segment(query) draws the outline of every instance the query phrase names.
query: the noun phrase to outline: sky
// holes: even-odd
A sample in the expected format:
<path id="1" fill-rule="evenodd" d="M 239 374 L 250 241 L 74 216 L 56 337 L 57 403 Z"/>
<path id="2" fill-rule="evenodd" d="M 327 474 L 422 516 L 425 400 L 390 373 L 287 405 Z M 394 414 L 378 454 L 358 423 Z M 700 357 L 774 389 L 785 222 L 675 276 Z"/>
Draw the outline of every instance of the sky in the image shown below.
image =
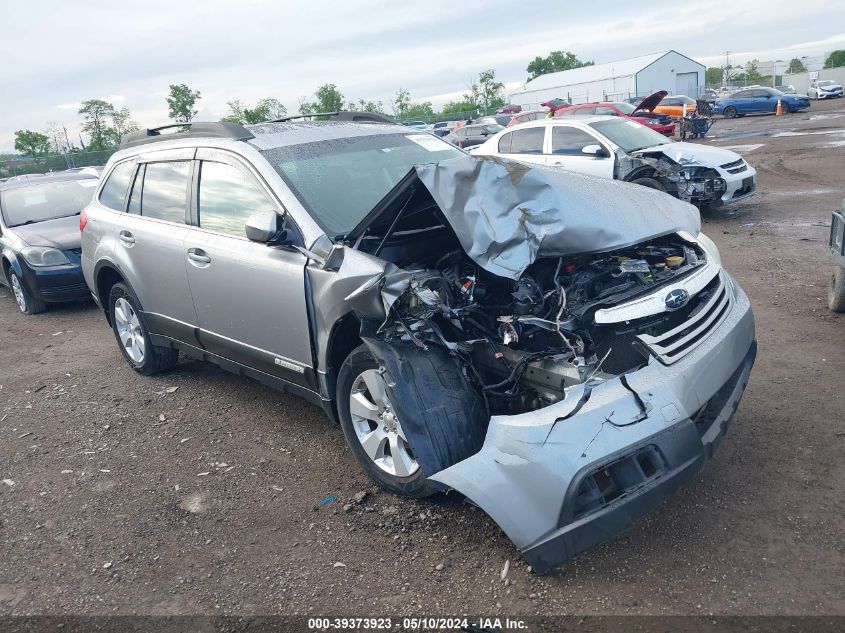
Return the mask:
<path id="1" fill-rule="evenodd" d="M 65 125 L 78 146 L 79 105 L 84 99 L 101 98 L 131 109 L 133 119 L 145 127 L 169 123 L 165 99 L 170 83 L 184 83 L 201 92 L 197 120 L 217 120 L 228 112 L 227 102 L 239 99 L 250 107 L 261 97 L 276 97 L 292 112 L 322 84 L 335 83 L 347 99 L 381 100 L 387 108 L 398 87 L 409 91 L 414 101 L 431 101 L 436 107 L 460 98 L 477 73 L 492 67 L 510 91 L 526 81 L 528 61 L 554 50 L 568 50 L 599 63 L 673 49 L 709 66 L 723 63 L 725 50 L 731 51 L 731 63 L 818 55 L 845 46 L 845 3 L 826 0 L 803 0 L 799 3 L 770 0 L 697 0 L 693 2 L 631 2 L 573 3 L 560 1 L 508 0 L 433 0 L 406 4 L 395 0 L 299 2 L 273 0 L 136 0 L 131 3 L 97 0 L 20 2 L 3 0 L 0 27 L 0 63 L 3 67 L 0 106 L 0 151 L 12 151 L 15 129 L 44 130 L 52 120 Z"/>

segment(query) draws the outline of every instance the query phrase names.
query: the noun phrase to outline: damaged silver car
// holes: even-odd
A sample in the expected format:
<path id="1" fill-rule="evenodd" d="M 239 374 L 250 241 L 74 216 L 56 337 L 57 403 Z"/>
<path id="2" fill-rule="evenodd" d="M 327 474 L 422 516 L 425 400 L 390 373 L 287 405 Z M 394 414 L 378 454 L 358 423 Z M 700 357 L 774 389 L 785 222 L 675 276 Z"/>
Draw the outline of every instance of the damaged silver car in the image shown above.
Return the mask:
<path id="1" fill-rule="evenodd" d="M 443 490 L 459 490 L 497 522 L 539 574 L 620 532 L 695 475 L 722 438 L 743 394 L 756 353 L 753 315 L 746 295 L 722 267 L 716 247 L 702 232 L 695 207 L 646 188 L 490 157 L 472 157 L 437 138 L 396 125 L 347 121 L 277 122 L 245 127 L 229 124 L 198 124 L 172 135 L 149 129 L 130 135 L 108 164 L 97 195 L 83 214 L 83 270 L 94 297 L 104 310 L 126 361 L 141 374 L 170 368 L 182 352 L 317 402 L 340 425 L 360 466 L 385 489 L 415 498 Z"/>

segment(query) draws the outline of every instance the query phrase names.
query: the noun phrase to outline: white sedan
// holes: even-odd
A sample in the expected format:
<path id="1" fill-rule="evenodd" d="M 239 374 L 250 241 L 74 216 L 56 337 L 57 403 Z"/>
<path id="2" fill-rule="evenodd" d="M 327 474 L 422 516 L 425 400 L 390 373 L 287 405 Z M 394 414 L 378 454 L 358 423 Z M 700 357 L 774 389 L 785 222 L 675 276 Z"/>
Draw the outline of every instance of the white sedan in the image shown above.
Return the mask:
<path id="1" fill-rule="evenodd" d="M 556 167 L 590 175 L 632 182 L 664 191 L 696 205 L 717 207 L 751 196 L 756 191 L 756 170 L 737 154 L 728 150 L 693 143 L 675 142 L 637 122 L 610 116 L 587 116 L 533 121 L 503 130 L 472 151 L 473 155 L 499 156 L 530 163 Z"/>
<path id="2" fill-rule="evenodd" d="M 809 98 L 814 100 L 835 98 L 836 97 L 843 97 L 843 86 L 831 80 L 814 80 L 811 84 L 807 91 Z"/>

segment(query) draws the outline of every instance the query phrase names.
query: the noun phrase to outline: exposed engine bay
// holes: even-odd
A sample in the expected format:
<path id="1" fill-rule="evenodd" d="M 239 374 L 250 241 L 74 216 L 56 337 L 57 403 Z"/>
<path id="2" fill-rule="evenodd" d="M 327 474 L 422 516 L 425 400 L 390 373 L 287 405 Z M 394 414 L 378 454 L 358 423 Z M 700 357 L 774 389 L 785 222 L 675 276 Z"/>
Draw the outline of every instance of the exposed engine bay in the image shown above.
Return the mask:
<path id="1" fill-rule="evenodd" d="M 618 330 L 597 325 L 592 317 L 597 310 L 622 303 L 673 281 L 704 264 L 705 254 L 697 245 L 672 235 L 611 252 L 567 257 L 537 259 L 516 281 L 485 271 L 458 247 L 432 261 L 403 264 L 403 269 L 412 271 L 404 292 L 395 300 L 377 333 L 383 341 L 411 343 L 421 349 L 444 348 L 460 359 L 469 379 L 483 393 L 491 413 L 518 413 L 538 409 L 563 398 L 567 387 L 589 381 L 600 381 L 645 365 L 647 355 L 631 349 L 632 337 L 619 336 Z M 658 325 L 651 321 L 647 324 L 631 330 L 645 331 Z"/>

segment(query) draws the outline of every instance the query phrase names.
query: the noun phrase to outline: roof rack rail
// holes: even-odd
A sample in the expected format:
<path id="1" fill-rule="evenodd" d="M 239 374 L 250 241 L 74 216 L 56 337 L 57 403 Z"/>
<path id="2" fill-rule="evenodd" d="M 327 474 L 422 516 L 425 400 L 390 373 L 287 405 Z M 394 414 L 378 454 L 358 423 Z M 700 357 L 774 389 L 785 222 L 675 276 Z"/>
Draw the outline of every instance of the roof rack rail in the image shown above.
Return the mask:
<path id="1" fill-rule="evenodd" d="M 378 113 L 355 111 L 339 111 L 331 112 L 291 115 L 268 121 L 268 123 L 280 123 L 287 122 L 299 119 L 313 119 L 317 117 L 323 117 L 338 121 L 367 122 L 396 124 L 397 122 L 388 116 Z"/>
<path id="2" fill-rule="evenodd" d="M 253 134 L 240 124 L 223 122 L 199 122 L 195 123 L 182 123 L 170 124 L 154 128 L 143 129 L 124 135 L 121 140 L 120 149 L 155 142 L 173 139 L 205 137 L 230 139 L 235 140 L 249 140 L 254 138 Z M 161 134 L 162 130 L 167 130 L 174 128 L 182 128 L 184 130 L 165 134 Z"/>

